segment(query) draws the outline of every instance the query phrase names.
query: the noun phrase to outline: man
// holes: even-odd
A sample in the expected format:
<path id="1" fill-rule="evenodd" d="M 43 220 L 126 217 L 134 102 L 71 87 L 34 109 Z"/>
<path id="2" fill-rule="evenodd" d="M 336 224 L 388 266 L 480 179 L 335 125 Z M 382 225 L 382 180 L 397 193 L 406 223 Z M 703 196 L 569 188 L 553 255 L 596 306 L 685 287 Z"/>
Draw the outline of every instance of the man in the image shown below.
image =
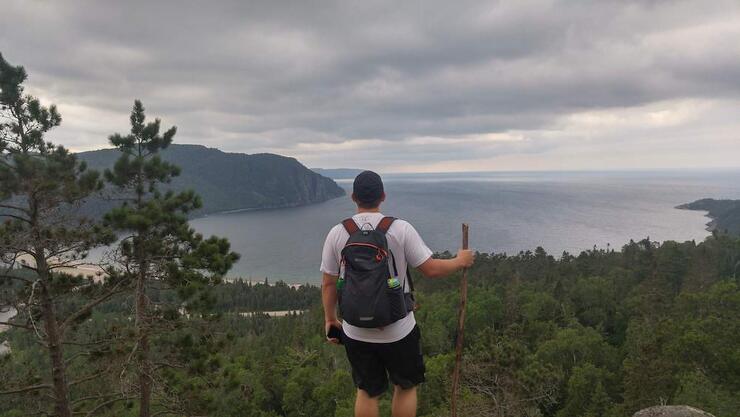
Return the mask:
<path id="1" fill-rule="evenodd" d="M 325 316 L 325 330 L 329 341 L 336 344 L 340 343 L 340 338 L 328 336 L 332 326 L 342 329 L 341 341 L 345 346 L 347 356 L 352 368 L 353 380 L 357 388 L 355 407 L 355 417 L 378 417 L 378 397 L 387 390 L 389 377 L 394 386 L 392 417 L 415 417 L 417 404 L 416 386 L 424 381 L 425 370 L 420 345 L 420 334 L 412 311 L 405 317 L 381 328 L 360 327 L 338 321 L 336 309 L 337 299 L 337 283 L 340 273 L 341 253 L 350 235 L 343 224 L 338 224 L 329 231 L 323 249 L 321 268 L 323 273 L 322 288 L 322 299 Z M 473 255 L 470 250 L 460 250 L 454 259 L 433 259 L 431 251 L 411 224 L 402 220 L 396 220 L 387 228 L 386 237 L 399 279 L 406 292 L 410 291 L 406 273 L 407 265 L 416 268 L 427 278 L 443 277 L 473 264 Z M 360 229 L 376 228 L 384 216 L 379 209 L 386 196 L 380 175 L 370 171 L 364 171 L 354 179 L 352 199 L 357 205 L 357 212 L 352 218 Z"/>

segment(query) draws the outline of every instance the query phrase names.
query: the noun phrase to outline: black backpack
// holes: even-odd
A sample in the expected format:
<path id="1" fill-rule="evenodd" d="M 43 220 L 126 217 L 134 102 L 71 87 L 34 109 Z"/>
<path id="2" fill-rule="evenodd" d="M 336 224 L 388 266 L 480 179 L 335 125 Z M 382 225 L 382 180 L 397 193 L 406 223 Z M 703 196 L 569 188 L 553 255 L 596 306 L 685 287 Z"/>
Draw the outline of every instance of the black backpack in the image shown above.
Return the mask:
<path id="1" fill-rule="evenodd" d="M 384 216 L 375 229 L 367 230 L 360 228 L 351 217 L 341 222 L 350 235 L 341 253 L 341 264 L 344 268 L 343 283 L 339 286 L 338 295 L 339 307 L 342 318 L 352 325 L 365 328 L 375 328 L 387 326 L 407 316 L 409 311 L 413 311 L 415 306 L 413 295 L 405 292 L 405 284 L 393 286 L 393 278 L 398 279 L 398 273 L 393 255 L 388 248 L 386 234 L 395 218 Z M 409 272 L 407 267 L 407 280 L 412 291 L 413 286 Z"/>

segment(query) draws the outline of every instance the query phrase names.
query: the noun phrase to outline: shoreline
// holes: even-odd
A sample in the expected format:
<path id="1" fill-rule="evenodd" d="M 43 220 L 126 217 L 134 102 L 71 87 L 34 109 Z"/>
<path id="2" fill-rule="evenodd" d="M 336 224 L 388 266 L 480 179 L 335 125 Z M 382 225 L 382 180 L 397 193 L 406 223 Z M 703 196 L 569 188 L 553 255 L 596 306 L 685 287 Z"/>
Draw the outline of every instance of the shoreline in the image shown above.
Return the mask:
<path id="1" fill-rule="evenodd" d="M 709 219 L 709 222 L 705 223 L 705 230 L 712 232 L 718 231 L 721 223 L 731 222 L 730 226 L 737 231 L 737 226 L 733 226 L 732 222 L 737 223 L 737 212 L 740 205 L 740 200 L 728 199 L 702 198 L 702 199 L 687 203 L 681 204 L 675 207 L 676 209 L 694 211 L 705 212 L 704 217 Z M 725 223 L 722 227 L 729 227 Z M 726 205 L 730 205 L 729 209 Z"/>
<path id="2" fill-rule="evenodd" d="M 256 317 L 261 315 L 265 315 L 271 318 L 285 317 L 293 315 L 297 315 L 296 316 L 305 314 L 309 310 L 275 310 L 271 311 L 255 311 L 241 312 L 237 312 L 238 316 L 247 318 Z"/>
<path id="3" fill-rule="evenodd" d="M 705 230 L 709 232 L 714 232 L 716 229 L 716 223 L 717 217 L 712 215 L 709 210 L 701 209 L 692 209 L 687 207 L 686 208 L 687 204 L 683 204 L 675 207 L 675 208 L 680 210 L 695 211 L 701 211 L 705 212 L 703 216 L 711 221 L 705 223 Z"/>
<path id="4" fill-rule="evenodd" d="M 324 200 L 306 203 L 301 203 L 281 205 L 262 207 L 252 207 L 236 209 L 224 210 L 215 211 L 198 215 L 188 219 L 189 220 L 194 220 L 204 218 L 215 215 L 232 214 L 236 213 L 251 212 L 288 209 L 311 206 L 324 203 L 338 198 L 345 197 L 346 193 L 345 194 L 327 199 Z"/>

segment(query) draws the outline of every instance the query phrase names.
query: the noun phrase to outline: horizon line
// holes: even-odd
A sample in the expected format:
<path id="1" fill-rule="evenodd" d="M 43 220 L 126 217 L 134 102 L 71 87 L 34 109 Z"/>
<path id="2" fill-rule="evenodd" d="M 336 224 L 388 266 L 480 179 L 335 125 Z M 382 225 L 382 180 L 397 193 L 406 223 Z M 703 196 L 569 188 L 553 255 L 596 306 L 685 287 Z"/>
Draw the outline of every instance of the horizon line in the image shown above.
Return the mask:
<path id="1" fill-rule="evenodd" d="M 662 167 L 614 168 L 596 169 L 592 168 L 572 169 L 546 169 L 498 170 L 494 169 L 490 170 L 462 170 L 440 171 L 394 171 L 374 170 L 375 172 L 385 175 L 458 174 L 481 174 L 504 173 L 621 173 L 646 173 L 680 171 L 727 171 L 740 170 L 740 166 L 718 166 L 712 167 L 700 166 L 682 167 Z M 311 170 L 321 169 L 322 170 L 364 170 L 367 168 L 360 168 L 338 167 L 334 168 L 324 167 L 310 167 L 306 165 L 298 158 L 294 156 L 281 154 L 272 152 L 265 152 L 249 153 L 242 151 L 228 151 L 216 147 L 198 143 L 173 143 L 172 145 L 179 146 L 200 146 L 209 149 L 214 149 L 226 153 L 232 153 L 248 155 L 267 154 L 271 154 L 295 159 L 307 168 Z M 69 149 L 72 153 L 76 154 L 106 150 L 115 150 L 115 147 L 105 147 L 91 150 L 75 150 Z"/>

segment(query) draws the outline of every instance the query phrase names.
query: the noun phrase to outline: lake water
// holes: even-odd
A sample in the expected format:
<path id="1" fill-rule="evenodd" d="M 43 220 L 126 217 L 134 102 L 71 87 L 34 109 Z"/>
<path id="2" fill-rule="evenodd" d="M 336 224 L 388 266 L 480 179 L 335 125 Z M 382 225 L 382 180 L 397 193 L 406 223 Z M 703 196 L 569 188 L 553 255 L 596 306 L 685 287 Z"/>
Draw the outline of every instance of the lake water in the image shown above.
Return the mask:
<path id="1" fill-rule="evenodd" d="M 541 246 L 551 253 L 558 255 L 565 251 L 576 253 L 594 246 L 619 248 L 631 239 L 674 240 L 703 240 L 707 235 L 705 213 L 674 209 L 676 205 L 702 198 L 740 198 L 740 170 L 717 171 L 574 173 L 493 173 L 384 175 L 387 201 L 382 207 L 384 213 L 408 220 L 415 226 L 433 251 L 455 250 L 460 246 L 462 221 L 470 224 L 470 246 L 477 251 L 513 254 Z M 192 224 L 199 232 L 227 237 L 242 258 L 229 275 L 260 280 L 265 279 L 302 283 L 318 283 L 321 250 L 326 233 L 333 225 L 354 213 L 354 205 L 348 196 L 323 203 L 299 208 L 219 214 L 193 220 Z M 351 190 L 351 180 L 337 180 L 346 189 Z"/>

